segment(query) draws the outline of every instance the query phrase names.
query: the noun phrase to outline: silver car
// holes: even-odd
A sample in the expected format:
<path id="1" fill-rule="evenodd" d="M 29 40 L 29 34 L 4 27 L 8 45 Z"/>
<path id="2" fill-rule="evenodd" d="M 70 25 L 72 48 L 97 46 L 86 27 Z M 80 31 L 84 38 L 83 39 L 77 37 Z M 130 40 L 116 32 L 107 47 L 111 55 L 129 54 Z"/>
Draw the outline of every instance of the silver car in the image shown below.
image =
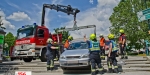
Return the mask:
<path id="1" fill-rule="evenodd" d="M 89 67 L 90 66 L 89 59 L 89 53 L 88 44 L 86 42 L 82 41 L 72 41 L 68 49 L 65 50 L 60 56 L 59 62 L 60 66 L 62 69 L 65 68 L 69 68 L 84 67 Z"/>

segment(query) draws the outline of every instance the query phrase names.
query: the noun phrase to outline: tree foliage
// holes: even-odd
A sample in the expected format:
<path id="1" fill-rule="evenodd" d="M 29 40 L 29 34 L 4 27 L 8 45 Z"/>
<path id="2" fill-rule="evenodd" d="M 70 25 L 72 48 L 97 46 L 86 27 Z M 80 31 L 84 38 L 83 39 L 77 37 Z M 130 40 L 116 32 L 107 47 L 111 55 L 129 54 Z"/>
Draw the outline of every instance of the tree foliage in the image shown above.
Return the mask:
<path id="1" fill-rule="evenodd" d="M 15 39 L 14 35 L 10 32 L 8 32 L 5 37 L 5 44 L 6 42 L 8 44 L 8 48 L 5 50 L 9 50 L 12 45 L 13 47 L 15 40 Z"/>
<path id="2" fill-rule="evenodd" d="M 148 36 L 148 28 L 147 21 L 140 22 L 138 21 L 137 12 L 138 12 L 145 9 L 146 7 L 144 3 L 144 0 L 124 0 L 126 1 L 122 1 L 117 5 L 119 6 L 114 7 L 113 11 L 114 9 L 114 11 L 110 17 L 109 19 L 112 25 L 110 28 L 110 32 L 114 34 L 118 37 L 119 35 L 119 29 L 124 29 L 127 37 L 127 40 L 130 41 L 129 45 L 131 46 L 135 45 L 135 47 L 139 49 L 140 46 L 141 48 L 141 44 L 137 43 L 138 42 L 142 43 L 141 39 L 149 39 L 150 36 Z M 147 1 L 147 3 L 150 7 L 150 1 L 148 0 Z"/>
<path id="3" fill-rule="evenodd" d="M 57 33 L 62 33 L 62 38 L 63 36 L 62 41 L 65 42 L 68 38 L 69 35 L 70 37 L 69 31 L 62 31 L 64 32 L 59 32 Z M 58 30 L 61 29 L 65 29 L 65 27 L 60 27 L 62 28 L 58 28 L 54 29 L 54 30 L 56 34 Z"/>

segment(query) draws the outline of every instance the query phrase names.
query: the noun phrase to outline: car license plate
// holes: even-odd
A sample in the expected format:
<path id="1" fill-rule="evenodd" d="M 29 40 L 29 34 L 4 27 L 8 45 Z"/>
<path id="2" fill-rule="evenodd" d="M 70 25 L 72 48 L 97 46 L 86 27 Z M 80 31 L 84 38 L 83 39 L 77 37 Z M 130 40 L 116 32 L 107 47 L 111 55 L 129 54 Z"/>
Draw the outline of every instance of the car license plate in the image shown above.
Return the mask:
<path id="1" fill-rule="evenodd" d="M 24 54 L 24 52 L 20 52 L 20 54 Z"/>
<path id="2" fill-rule="evenodd" d="M 67 63 L 78 63 L 78 61 L 67 61 Z"/>

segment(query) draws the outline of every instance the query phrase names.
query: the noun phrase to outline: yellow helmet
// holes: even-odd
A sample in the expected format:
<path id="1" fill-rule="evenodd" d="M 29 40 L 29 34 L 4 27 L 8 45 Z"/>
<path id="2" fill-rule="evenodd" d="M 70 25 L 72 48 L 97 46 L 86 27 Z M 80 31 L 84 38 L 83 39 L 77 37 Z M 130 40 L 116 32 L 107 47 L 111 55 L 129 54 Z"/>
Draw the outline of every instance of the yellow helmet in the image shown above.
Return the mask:
<path id="1" fill-rule="evenodd" d="M 95 34 L 91 34 L 90 36 L 90 40 L 92 40 L 96 38 L 96 35 Z"/>
<path id="2" fill-rule="evenodd" d="M 110 39 L 114 39 L 115 35 L 114 37 L 114 34 L 109 34 L 108 37 Z"/>
<path id="3" fill-rule="evenodd" d="M 70 40 L 74 38 L 71 36 L 68 37 L 69 41 Z"/>
<path id="4" fill-rule="evenodd" d="M 120 33 L 124 33 L 124 30 L 122 29 L 119 30 Z"/>
<path id="5" fill-rule="evenodd" d="M 52 43 L 54 41 L 50 38 L 48 38 L 47 41 L 47 43 Z"/>

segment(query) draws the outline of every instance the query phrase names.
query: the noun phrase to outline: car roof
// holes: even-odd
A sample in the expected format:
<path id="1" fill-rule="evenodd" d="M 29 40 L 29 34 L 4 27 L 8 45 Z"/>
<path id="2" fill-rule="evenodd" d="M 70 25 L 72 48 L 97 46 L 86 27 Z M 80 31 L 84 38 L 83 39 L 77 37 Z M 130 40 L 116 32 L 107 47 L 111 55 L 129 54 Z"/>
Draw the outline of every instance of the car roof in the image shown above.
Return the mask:
<path id="1" fill-rule="evenodd" d="M 77 40 L 72 40 L 71 43 L 80 42 L 86 42 L 82 39 L 75 39 Z"/>

